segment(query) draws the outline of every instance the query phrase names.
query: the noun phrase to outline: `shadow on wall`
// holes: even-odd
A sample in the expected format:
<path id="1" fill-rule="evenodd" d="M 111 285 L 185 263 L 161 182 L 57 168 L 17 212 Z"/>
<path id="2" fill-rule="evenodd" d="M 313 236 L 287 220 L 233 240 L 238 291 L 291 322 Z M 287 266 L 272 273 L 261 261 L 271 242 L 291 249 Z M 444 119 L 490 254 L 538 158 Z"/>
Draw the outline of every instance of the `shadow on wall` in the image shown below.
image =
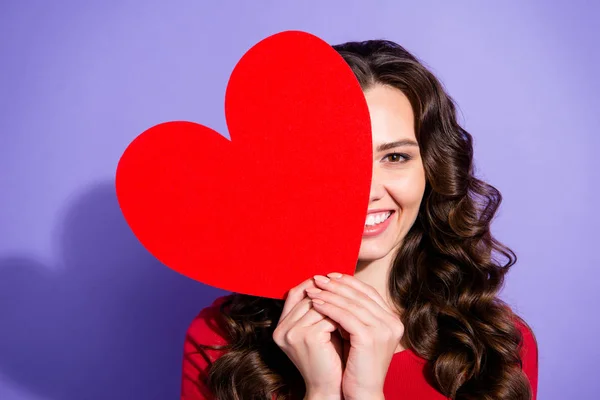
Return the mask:
<path id="1" fill-rule="evenodd" d="M 0 371 L 21 386 L 52 400 L 71 400 L 170 399 L 179 397 L 183 343 L 186 329 L 195 315 L 216 297 L 227 293 L 191 280 L 162 265 L 143 248 L 130 230 L 120 212 L 113 182 L 94 186 L 70 206 L 57 232 L 56 242 L 60 251 L 60 265 L 49 267 L 27 257 L 1 257 L 0 262 Z"/>

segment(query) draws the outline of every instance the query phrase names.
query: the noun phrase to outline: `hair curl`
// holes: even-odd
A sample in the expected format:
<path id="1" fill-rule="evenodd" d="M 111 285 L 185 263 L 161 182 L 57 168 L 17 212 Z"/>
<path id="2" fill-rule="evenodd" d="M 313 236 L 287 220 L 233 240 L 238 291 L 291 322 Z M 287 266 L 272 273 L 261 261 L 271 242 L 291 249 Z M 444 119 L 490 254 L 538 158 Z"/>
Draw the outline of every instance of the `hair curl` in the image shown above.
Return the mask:
<path id="1" fill-rule="evenodd" d="M 503 198 L 498 190 L 474 176 L 472 136 L 457 123 L 455 104 L 434 75 L 416 58 L 398 44 L 384 39 L 333 45 L 351 67 L 364 90 L 380 83 L 402 91 L 410 101 L 415 117 L 415 132 L 419 144 L 426 176 L 426 188 L 417 219 L 408 233 L 396 255 L 388 284 L 391 295 L 402 316 L 405 327 L 404 341 L 411 350 L 427 361 L 430 383 L 445 396 L 459 400 L 510 400 L 531 398 L 531 388 L 521 368 L 519 349 L 523 339 L 515 323 L 516 316 L 497 296 L 507 272 L 516 263 L 516 255 L 491 235 L 490 225 Z M 274 393 L 278 399 L 302 398 L 305 389 L 303 379 L 294 365 L 273 341 L 272 336 L 283 307 L 283 301 L 235 294 L 220 306 L 230 344 L 223 347 L 198 344 L 199 352 L 206 348 L 229 350 L 209 368 L 208 385 L 218 399 L 270 399 Z"/>

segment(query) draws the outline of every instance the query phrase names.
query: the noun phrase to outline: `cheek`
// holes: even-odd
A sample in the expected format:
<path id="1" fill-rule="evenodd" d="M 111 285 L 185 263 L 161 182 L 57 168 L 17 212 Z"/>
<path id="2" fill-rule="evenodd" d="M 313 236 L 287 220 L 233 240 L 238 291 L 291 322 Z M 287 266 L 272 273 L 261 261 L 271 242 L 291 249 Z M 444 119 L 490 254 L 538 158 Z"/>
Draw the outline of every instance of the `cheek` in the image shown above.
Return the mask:
<path id="1" fill-rule="evenodd" d="M 409 212 L 413 209 L 418 210 L 425 190 L 425 181 L 423 176 L 418 176 L 418 174 L 407 176 L 405 176 L 399 179 L 397 178 L 386 187 L 388 191 L 395 201 L 405 212 Z"/>

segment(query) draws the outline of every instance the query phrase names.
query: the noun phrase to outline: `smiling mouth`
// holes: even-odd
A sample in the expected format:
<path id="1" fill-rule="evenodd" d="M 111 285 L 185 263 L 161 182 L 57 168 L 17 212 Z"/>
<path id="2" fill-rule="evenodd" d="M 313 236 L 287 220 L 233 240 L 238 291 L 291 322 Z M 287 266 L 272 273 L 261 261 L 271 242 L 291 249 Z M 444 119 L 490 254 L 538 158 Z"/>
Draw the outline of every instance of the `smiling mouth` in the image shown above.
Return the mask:
<path id="1" fill-rule="evenodd" d="M 382 212 L 368 215 L 365 224 L 366 227 L 371 227 L 376 226 L 386 221 L 393 213 L 393 211 L 384 211 L 386 212 Z"/>

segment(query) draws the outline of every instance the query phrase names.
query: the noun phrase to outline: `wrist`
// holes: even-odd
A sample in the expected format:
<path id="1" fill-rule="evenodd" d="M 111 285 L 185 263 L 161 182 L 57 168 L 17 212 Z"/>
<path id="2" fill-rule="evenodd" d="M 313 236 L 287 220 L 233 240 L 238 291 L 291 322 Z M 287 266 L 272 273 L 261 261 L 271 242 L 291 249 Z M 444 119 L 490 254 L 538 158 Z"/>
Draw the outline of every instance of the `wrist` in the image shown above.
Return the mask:
<path id="1" fill-rule="evenodd" d="M 383 393 L 384 392 L 376 393 L 370 392 L 372 393 L 356 394 L 350 396 L 346 395 L 344 395 L 344 400 L 385 400 L 385 397 Z"/>
<path id="2" fill-rule="evenodd" d="M 303 400 L 342 400 L 343 398 L 341 394 L 324 393 L 316 391 L 307 391 L 305 395 Z"/>

